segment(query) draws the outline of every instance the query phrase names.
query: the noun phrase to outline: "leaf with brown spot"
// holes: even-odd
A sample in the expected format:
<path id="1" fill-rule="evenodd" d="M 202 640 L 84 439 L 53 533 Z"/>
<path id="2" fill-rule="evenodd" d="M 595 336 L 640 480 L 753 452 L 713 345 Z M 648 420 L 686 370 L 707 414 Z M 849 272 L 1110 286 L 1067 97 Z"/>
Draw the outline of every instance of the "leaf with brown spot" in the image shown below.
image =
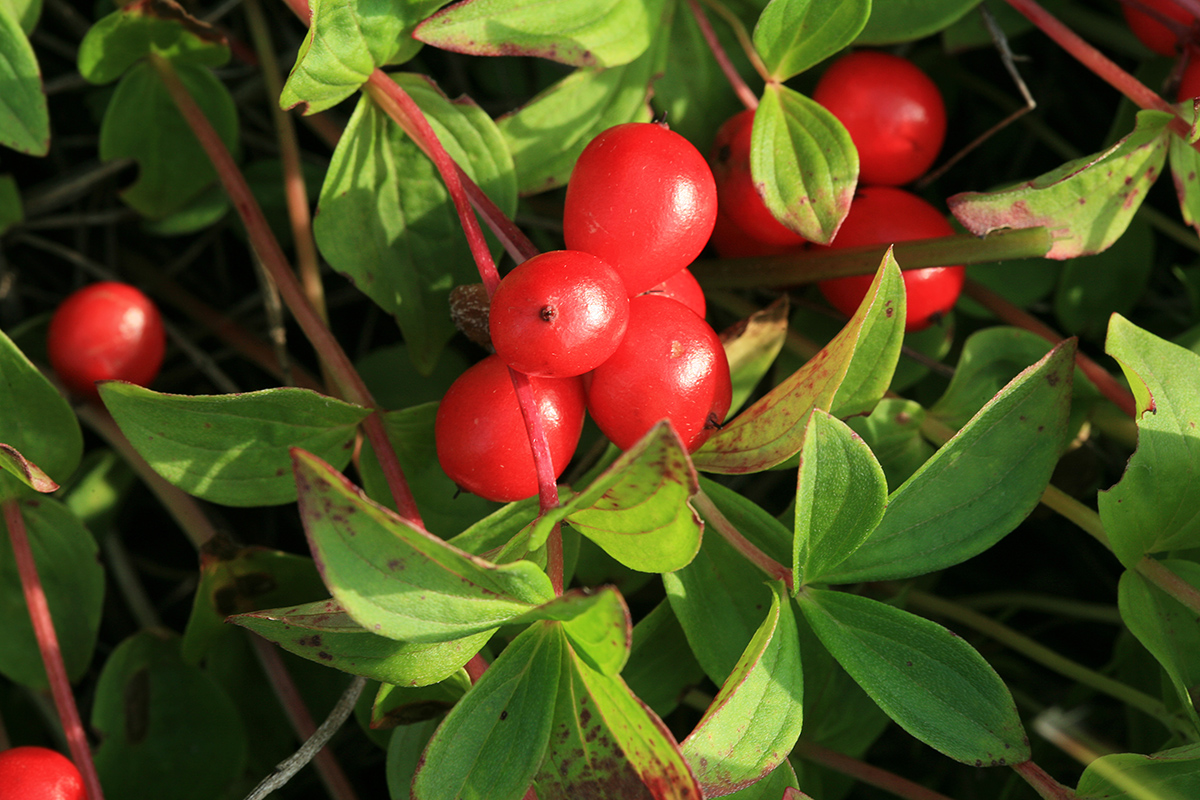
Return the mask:
<path id="1" fill-rule="evenodd" d="M 35 464 L 27 459 L 15 448 L 8 444 L 0 443 L 0 468 L 18 478 L 22 483 L 40 493 L 52 493 L 58 489 L 59 485 L 55 482 L 41 469 Z"/>

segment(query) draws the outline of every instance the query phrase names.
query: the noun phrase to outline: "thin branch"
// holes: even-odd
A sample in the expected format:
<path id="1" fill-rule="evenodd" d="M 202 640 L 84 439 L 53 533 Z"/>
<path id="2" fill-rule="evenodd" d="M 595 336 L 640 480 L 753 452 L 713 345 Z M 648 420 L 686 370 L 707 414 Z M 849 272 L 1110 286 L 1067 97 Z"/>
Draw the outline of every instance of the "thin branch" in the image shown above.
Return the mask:
<path id="1" fill-rule="evenodd" d="M 689 8 L 695 20 L 719 67 L 741 102 L 748 109 L 756 109 L 759 102 L 757 95 L 752 91 L 737 71 L 721 44 L 699 1 L 700 0 L 688 0 Z"/>
<path id="2" fill-rule="evenodd" d="M 1020 764 L 1012 765 L 1012 769 L 1018 773 L 1044 800 L 1073 800 L 1077 797 L 1074 791 L 1056 781 L 1037 764 L 1030 760 Z"/>
<path id="3" fill-rule="evenodd" d="M 750 63 L 764 82 L 771 82 L 772 78 L 769 70 L 758 54 L 752 38 L 736 14 L 718 0 L 705 0 L 706 5 L 724 19 L 733 31 Z"/>
<path id="4" fill-rule="evenodd" d="M 752 563 L 773 579 L 782 580 L 790 591 L 794 589 L 792 570 L 776 561 L 752 543 L 729 521 L 701 489 L 693 499 L 696 509 L 707 522 L 730 544 Z"/>
<path id="5" fill-rule="evenodd" d="M 793 752 L 805 760 L 821 765 L 866 784 L 890 793 L 906 800 L 952 800 L 947 796 L 902 777 L 849 756 L 801 738 L 797 743 Z"/>

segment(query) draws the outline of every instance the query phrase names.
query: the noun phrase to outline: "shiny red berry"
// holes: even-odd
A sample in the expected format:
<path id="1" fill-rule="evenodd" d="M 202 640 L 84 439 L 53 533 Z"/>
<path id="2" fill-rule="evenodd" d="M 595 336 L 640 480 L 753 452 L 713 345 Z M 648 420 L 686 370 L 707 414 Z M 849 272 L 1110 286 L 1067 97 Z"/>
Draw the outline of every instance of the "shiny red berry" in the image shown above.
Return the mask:
<path id="1" fill-rule="evenodd" d="M 859 153 L 861 184 L 899 186 L 913 181 L 928 170 L 940 151 L 946 133 L 946 114 L 940 90 L 926 74 L 906 59 L 879 51 L 856 51 L 840 58 L 829 67 L 817 83 L 812 97 L 842 122 Z"/>
<path id="2" fill-rule="evenodd" d="M 56 373 L 70 391 L 86 398 L 98 399 L 94 381 L 116 379 L 147 386 L 157 376 L 164 355 L 165 339 L 161 315 L 153 302 L 135 287 L 119 282 L 101 282 L 87 286 L 70 295 L 56 310 L 49 325 L 47 346 L 49 359 Z"/>
<path id="3" fill-rule="evenodd" d="M 1175 56 L 1179 50 L 1180 38 L 1179 33 L 1193 26 L 1196 21 L 1195 17 L 1172 0 L 1136 0 L 1140 4 L 1156 14 L 1135 7 L 1132 3 L 1120 3 L 1127 24 L 1136 37 L 1148 48 L 1154 52 L 1166 56 Z M 1160 16 L 1179 24 L 1178 31 L 1164 23 Z M 1193 95 L 1181 95 L 1181 97 L 1189 97 Z"/>
<path id="4" fill-rule="evenodd" d="M 538 485 L 532 450 L 507 365 L 498 356 L 492 355 L 468 369 L 452 384 L 439 405 L 435 420 L 436 451 L 443 470 L 460 488 L 491 500 L 505 502 L 523 499 L 538 494 Z M 550 448 L 555 475 L 560 475 L 572 457 L 581 433 L 586 408 L 581 378 L 535 378 L 530 378 Z"/>
<path id="5" fill-rule="evenodd" d="M 621 342 L 628 322 L 628 299 L 624 285 L 614 269 L 598 258 L 585 252 L 567 250 L 542 253 L 520 264 L 502 280 L 491 301 L 489 320 L 491 340 L 497 354 L 511 367 L 527 374 L 546 377 L 572 377 L 590 371 L 609 357 Z"/>
<path id="6" fill-rule="evenodd" d="M 684 269 L 672 276 L 662 283 L 644 293 L 670 298 L 684 305 L 703 319 L 707 313 L 706 299 L 701 286 L 689 269 Z"/>
<path id="7" fill-rule="evenodd" d="M 1181 76 L 1177 92 L 1177 100 L 1182 101 L 1200 96 L 1200 56 L 1192 58 L 1184 69 Z"/>
<path id="8" fill-rule="evenodd" d="M 940 211 L 923 199 L 904 190 L 891 187 L 865 187 L 858 190 L 847 216 L 830 247 L 839 248 L 891 243 L 951 235 L 955 231 Z M 907 297 L 906 331 L 919 331 L 935 323 L 954 306 L 963 286 L 966 271 L 961 265 L 904 271 L 903 279 Z M 847 316 L 853 315 L 865 296 L 872 280 L 871 274 L 822 281 L 817 286 L 833 306 Z"/>
<path id="9" fill-rule="evenodd" d="M 780 223 L 767 208 L 751 176 L 750 153 L 754 110 L 746 110 L 727 120 L 717 132 L 710 155 L 710 160 L 717 188 L 720 217 L 753 243 L 739 247 L 738 237 L 730 231 L 724 231 L 719 237 L 714 230 L 714 245 L 722 257 L 735 257 L 781 253 L 802 247 L 807 240 Z"/>
<path id="10" fill-rule="evenodd" d="M 0 800 L 86 800 L 86 792 L 81 774 L 72 761 L 56 751 L 37 746 L 22 746 L 0 752 Z"/>
<path id="11" fill-rule="evenodd" d="M 701 318 L 675 300 L 643 294 L 630 302 L 630 321 L 625 338 L 613 356 L 586 377 L 588 410 L 600 429 L 617 447 L 628 449 L 658 421 L 669 418 L 689 452 L 698 448 L 722 424 L 731 404 L 731 383 L 728 363 L 721 342 L 711 327 Z"/>
<path id="12" fill-rule="evenodd" d="M 712 231 L 717 209 L 716 189 L 710 168 L 695 147 L 683 137 L 655 123 L 628 123 L 605 130 L 589 143 L 578 159 L 568 184 L 564 210 L 564 233 L 567 249 L 589 252 L 612 266 L 620 275 L 631 297 L 656 285 L 688 265 L 700 254 Z"/>

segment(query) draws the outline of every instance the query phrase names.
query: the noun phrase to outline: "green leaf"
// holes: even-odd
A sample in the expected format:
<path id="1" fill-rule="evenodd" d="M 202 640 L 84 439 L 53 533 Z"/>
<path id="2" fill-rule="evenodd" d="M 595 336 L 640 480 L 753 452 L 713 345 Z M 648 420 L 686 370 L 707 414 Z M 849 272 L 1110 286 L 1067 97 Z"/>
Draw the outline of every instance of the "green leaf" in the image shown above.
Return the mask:
<path id="1" fill-rule="evenodd" d="M 1183 221 L 1200 232 L 1200 200 L 1200 180 L 1197 175 L 1200 171 L 1200 153 L 1187 141 L 1181 137 L 1171 135 L 1168 155 L 1170 167 Z M 1194 101 L 1189 102 L 1185 101 L 1176 106 L 1185 118 L 1195 120 L 1196 112 Z"/>
<path id="2" fill-rule="evenodd" d="M 896 579 L 920 575 L 957 564 L 987 549 L 1018 525 L 1037 505 L 1064 446 L 1070 404 L 1075 348 L 1074 340 L 1067 340 L 1011 381 L 948 442 L 888 498 L 888 506 L 878 527 L 852 556 L 821 579 L 830 583 Z"/>
<path id="3" fill-rule="evenodd" d="M 152 467 L 171 484 L 205 500 L 235 506 L 263 506 L 293 502 L 297 493 L 290 471 L 290 447 L 303 447 L 342 468 L 349 462 L 358 424 L 370 411 L 305 389 L 279 388 L 241 394 L 198 396 L 162 394 L 125 382 L 108 382 L 101 384 L 101 397 L 127 438 Z"/>
<path id="4" fill-rule="evenodd" d="M 900 398 L 886 398 L 878 404 L 873 412 L 867 417 L 853 417 L 846 421 L 849 427 L 862 437 L 881 465 L 887 478 L 888 486 L 894 489 L 902 484 L 934 454 L 935 449 L 921 434 L 921 426 L 927 411 L 917 402 Z"/>
<path id="5" fill-rule="evenodd" d="M 48 109 L 39 66 L 26 32 L 22 29 L 21 21 L 7 3 L 0 3 L 0 85 L 4 85 L 4 91 L 0 93 L 0 145 L 31 155 L 42 156 L 48 152 L 50 136 Z"/>
<path id="6" fill-rule="evenodd" d="M 232 700 L 204 671 L 181 660 L 178 640 L 169 634 L 149 631 L 137 634 L 121 643 L 107 659 L 97 685 L 90 723 L 101 739 L 94 760 L 107 799 L 136 800 L 149 796 L 177 800 L 207 800 L 237 791 L 233 785 L 242 775 L 247 756 L 247 735 Z"/>
<path id="7" fill-rule="evenodd" d="M 395 315 L 415 364 L 423 375 L 431 372 L 444 345 L 455 333 L 449 310 L 449 292 L 455 285 L 479 281 L 457 214 L 436 169 L 411 140 L 368 98 L 363 96 L 339 142 L 321 191 L 314 231 L 317 243 L 330 264 L 389 314 Z M 415 75 L 390 76 L 416 101 L 449 154 L 508 216 L 515 212 L 516 190 L 513 166 L 502 137 L 487 114 L 470 102 L 450 102 L 425 79 Z"/>
<path id="8" fill-rule="evenodd" d="M 310 114 L 326 110 L 350 96 L 364 84 L 376 68 L 405 61 L 415 55 L 421 45 L 410 37 L 417 25 L 443 4 L 445 0 L 314 0 L 310 5 L 309 29 L 278 102 L 284 110 L 303 104 L 303 113 Z"/>
<path id="9" fill-rule="evenodd" d="M 952 213 L 968 230 L 978 236 L 1003 228 L 1045 227 L 1051 231 L 1053 243 L 1045 257 L 1060 260 L 1102 252 L 1121 236 L 1162 169 L 1168 142 L 1173 136 L 1165 129 L 1172 116 L 1162 111 L 1139 111 L 1134 131 L 1106 150 L 1071 161 L 1035 179 L 1001 190 L 987 193 L 965 192 L 950 197 L 947 202 Z"/>
<path id="10" fill-rule="evenodd" d="M 442 722 L 427 747 L 413 779 L 413 797 L 417 800 L 518 800 L 524 795 L 541 763 L 549 741 L 566 644 L 560 631 L 552 622 L 533 625 L 517 637 L 491 665 Z"/>
<path id="11" fill-rule="evenodd" d="M 729 330 L 720 334 L 730 368 L 733 392 L 730 413 L 736 412 L 746 401 L 774 362 L 784 343 L 788 329 L 788 311 L 787 296 L 783 295 L 767 307 L 755 312 Z"/>
<path id="12" fill-rule="evenodd" d="M 0 175 L 0 236 L 13 226 L 21 223 L 24 219 L 24 211 L 22 201 L 16 181 L 11 175 Z"/>
<path id="13" fill-rule="evenodd" d="M 892 44 L 920 39 L 943 30 L 951 25 L 979 4 L 980 0 L 872 0 L 870 18 L 856 40 L 856 44 L 869 45 Z"/>
<path id="14" fill-rule="evenodd" d="M 695 770 L 706 797 L 722 796 L 743 788 L 763 778 L 786 760 L 800 735 L 803 719 L 803 677 L 800 648 L 790 600 L 782 582 L 771 583 L 773 595 L 770 611 L 733 671 L 697 725 L 681 745 L 681 750 Z"/>
<path id="15" fill-rule="evenodd" d="M 662 0 L 558 0 L 550 4 L 533 0 L 464 0 L 441 11 L 422 23 L 413 34 L 416 39 L 439 48 L 472 55 L 495 56 L 533 56 L 581 67 L 610 67 L 628 63 L 646 51 L 658 25 Z"/>
<path id="16" fill-rule="evenodd" d="M 767 207 L 781 223 L 811 242 L 829 244 L 849 210 L 857 182 L 859 165 L 857 152 L 843 125 L 829 112 L 816 102 L 781 84 L 773 83 L 767 86 L 755 115 L 751 141 L 750 160 L 753 179 Z"/>
<path id="17" fill-rule="evenodd" d="M 887 484 L 882 468 L 865 442 L 844 423 L 816 409 L 810 417 L 800 460 L 795 508 L 795 532 L 792 564 L 794 586 L 821 581 L 823 575 L 847 559 L 867 538 L 882 519 L 887 499 Z"/>
<path id="18" fill-rule="evenodd" d="M 1133 570 L 1127 570 L 1120 578 L 1118 600 L 1122 619 L 1136 638 L 1159 662 L 1170 678 L 1184 707 L 1195 717 L 1192 693 L 1200 683 L 1200 629 L 1196 624 L 1196 614 L 1177 600 Z M 1194 589 L 1200 590 L 1200 563 L 1171 558 L 1161 564 Z"/>
<path id="19" fill-rule="evenodd" d="M 138 181 L 121 192 L 122 199 L 148 219 L 162 219 L 186 207 L 211 184 L 216 181 L 216 173 L 208 157 L 179 111 L 153 67 L 143 61 L 130 69 L 121 80 L 106 109 L 100 130 L 99 156 L 106 161 L 128 157 L 136 160 L 139 166 Z M 235 104 L 228 90 L 206 67 L 182 64 L 176 66 L 176 73 L 230 150 L 236 153 L 238 146 L 238 124 Z"/>
<path id="20" fill-rule="evenodd" d="M 730 800 L 799 800 L 811 800 L 808 795 L 798 791 L 798 781 L 794 768 L 786 758 L 777 768 L 758 782 L 738 791 L 724 796 Z"/>
<path id="21" fill-rule="evenodd" d="M 763 11 L 754 30 L 753 37 L 754 46 L 769 70 L 771 79 L 782 82 L 801 73 L 824 60 L 852 42 L 866 23 L 873 7 L 870 0 L 772 0 Z"/>
<path id="22" fill-rule="evenodd" d="M 829 410 L 833 416 L 844 418 L 869 413 L 889 391 L 890 386 L 894 392 L 901 351 L 906 344 L 916 350 L 920 346 L 913 338 L 930 335 L 923 331 L 906 337 L 905 328 L 907 298 L 903 280 L 894 283 L 886 277 L 881 284 L 877 306 L 882 300 L 883 312 L 869 315 L 865 321 L 849 365 Z M 899 266 L 889 248 L 881 264 L 882 270 L 885 264 L 888 272 L 894 267 L 899 275 Z M 929 331 L 934 332 L 942 326 L 933 326 Z"/>
<path id="23" fill-rule="evenodd" d="M 1079 800 L 1183 800 L 1200 795 L 1200 745 L 1190 744 L 1149 755 L 1122 753 L 1103 756 L 1092 761 L 1085 769 L 1075 790 Z"/>
<path id="24" fill-rule="evenodd" d="M 704 677 L 704 672 L 692 654 L 685 634 L 669 603 L 664 599 L 633 627 L 631 649 L 627 663 L 621 674 L 631 691 L 660 717 L 664 717 L 676 708 L 688 687 L 700 684 Z"/>
<path id="25" fill-rule="evenodd" d="M 1149 223 L 1136 217 L 1121 237 L 1107 250 L 1096 255 L 1071 259 L 1064 263 L 1054 296 L 1054 310 L 1061 327 L 1066 333 L 1099 339 L 1103 337 L 1112 313 L 1127 314 L 1144 294 L 1153 270 L 1155 237 Z M 1171 136 L 1172 143 L 1179 137 Z"/>
<path id="26" fill-rule="evenodd" d="M 535 779 L 539 797 L 591 797 L 618 800 L 649 800 L 653 797 L 674 800 L 698 800 L 703 796 L 673 737 L 660 719 L 635 697 L 619 676 L 610 676 L 596 671 L 571 648 L 566 649 L 557 688 L 549 747 Z"/>
<path id="27" fill-rule="evenodd" d="M 11 501 L 18 505 L 52 618 L 68 676 L 73 680 L 81 678 L 90 665 L 98 634 L 105 590 L 105 573 L 98 559 L 98 547 L 90 534 L 64 505 L 48 496 Z M 37 689 L 46 689 L 48 683 L 26 603 L 7 527 L 0 524 L 0 627 L 3 631 L 4 646 L 0 648 L 0 672 L 13 681 Z"/>
<path id="28" fill-rule="evenodd" d="M 714 434 L 692 457 L 694 464 L 702 471 L 736 474 L 761 471 L 782 463 L 799 452 L 802 446 L 809 412 L 814 408 L 830 410 L 848 374 L 855 380 L 856 384 L 847 384 L 849 400 L 842 405 L 861 406 L 880 384 L 868 376 L 867 369 L 854 363 L 857 358 L 874 368 L 888 372 L 888 360 L 894 368 L 900 342 L 895 337 L 896 329 L 903 329 L 903 282 L 895 261 L 889 257 L 884 259 L 859 309 L 838 335 L 802 367 Z M 880 393 L 887 388 L 884 379 Z"/>
<path id="29" fill-rule="evenodd" d="M 1008 688 L 977 651 L 951 631 L 928 620 L 868 598 L 809 587 L 796 597 L 801 609 L 816 634 L 844 668 L 894 721 L 915 737 L 949 757 L 974 766 L 994 766 L 1022 763 L 1030 758 L 1028 741 Z"/>
<path id="30" fill-rule="evenodd" d="M 371 707 L 370 728 L 375 731 L 410 725 L 437 718 L 452 708 L 470 689 L 472 682 L 465 669 L 459 669 L 443 681 L 429 686 L 411 687 L 397 686 L 385 683 L 380 686 Z"/>
<path id="31" fill-rule="evenodd" d="M 1195 390 L 1200 383 L 1200 355 L 1169 343 L 1136 326 L 1119 315 L 1112 316 L 1105 351 L 1120 363 L 1137 403 L 1138 445 L 1117 485 L 1099 493 L 1098 509 L 1115 556 L 1129 569 L 1146 554 L 1200 545 L 1200 398 Z"/>
<path id="32" fill-rule="evenodd" d="M 487 630 L 450 641 L 417 643 L 393 640 L 372 632 L 357 623 L 332 599 L 289 608 L 280 608 L 234 615 L 228 621 L 246 628 L 294 654 L 323 665 L 397 686 L 425 686 L 439 682 L 456 673 L 485 645 L 493 631 Z"/>
<path id="33" fill-rule="evenodd" d="M 105 84 L 117 80 L 136 63 L 151 53 L 160 56 L 178 66 L 187 65 L 214 67 L 226 64 L 230 54 L 224 35 L 216 29 L 194 17 L 172 0 L 138 0 L 98 20 L 88 31 L 79 47 L 78 62 L 80 74 L 92 84 Z"/>
<path id="34" fill-rule="evenodd" d="M 294 449 L 293 456 L 300 510 L 312 551 L 331 594 L 355 621 L 375 633 L 394 639 L 417 642 L 447 641 L 494 628 L 554 598 L 548 576 L 528 560 L 497 566 L 462 551 L 409 524 L 389 510 L 371 501 L 334 469 L 309 453 Z"/>
<path id="35" fill-rule="evenodd" d="M 10 10 L 19 21 L 21 28 L 26 35 L 30 35 L 36 26 L 42 10 L 42 0 L 0 0 L 0 4 L 7 4 Z"/>
<path id="36" fill-rule="evenodd" d="M 0 443 L 0 468 L 14 476 L 25 485 L 34 490 L 41 493 L 51 493 L 57 490 L 60 486 L 35 464 L 29 461 L 17 450 L 9 445 Z"/>
<path id="37" fill-rule="evenodd" d="M 591 668 L 611 677 L 619 674 L 627 662 L 631 649 L 632 625 L 629 610 L 620 593 L 614 587 L 603 587 L 598 590 L 572 589 L 542 608 L 570 603 L 576 606 L 570 615 L 544 616 L 540 618 L 561 620 L 563 631 L 576 654 L 587 662 Z"/>
<path id="38" fill-rule="evenodd" d="M 0 330 L 0 408 L 21 410 L 19 414 L 11 413 L 0 414 L 0 441 L 17 452 L 26 463 L 31 462 L 51 480 L 61 483 L 67 479 L 79 464 L 83 448 L 82 434 L 76 417 L 69 404 L 4 332 Z M 5 457 L 2 461 L 5 471 L 12 471 L 13 462 Z"/>

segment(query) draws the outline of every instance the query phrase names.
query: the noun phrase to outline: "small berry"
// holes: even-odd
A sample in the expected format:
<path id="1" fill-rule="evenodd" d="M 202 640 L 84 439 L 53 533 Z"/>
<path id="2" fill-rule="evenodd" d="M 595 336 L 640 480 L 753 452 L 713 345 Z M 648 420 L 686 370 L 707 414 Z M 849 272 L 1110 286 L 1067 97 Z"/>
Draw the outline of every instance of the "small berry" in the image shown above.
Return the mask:
<path id="1" fill-rule="evenodd" d="M 700 254 L 713 228 L 717 210 L 717 195 L 712 173 L 702 155 L 683 137 L 655 123 L 628 123 L 604 130 L 582 152 L 569 179 L 564 208 L 564 233 L 567 249 L 589 252 L 612 266 L 620 274 L 630 297 L 652 288 L 688 265 Z"/>
<path id="2" fill-rule="evenodd" d="M 706 298 L 699 283 L 689 269 L 685 268 L 657 286 L 643 293 L 670 298 L 684 305 L 703 319 L 706 314 Z"/>
<path id="3" fill-rule="evenodd" d="M 943 99 L 937 85 L 915 65 L 903 58 L 879 51 L 856 51 L 841 58 L 830 66 L 818 81 L 812 97 L 842 122 L 859 153 L 861 184 L 899 186 L 913 181 L 929 169 L 941 148 L 946 132 L 946 116 Z"/>
<path id="4" fill-rule="evenodd" d="M 439 405 L 435 420 L 435 436 L 438 459 L 445 473 L 463 489 L 491 500 L 505 502 L 523 499 L 538 493 L 538 485 L 532 450 L 508 367 L 498 356 L 492 355 L 469 368 L 452 384 Z M 582 430 L 585 406 L 582 382 L 579 378 L 534 378 L 530 379 L 550 448 L 555 475 L 560 475 L 572 457 Z"/>
<path id="5" fill-rule="evenodd" d="M 890 187 L 859 188 L 848 214 L 830 247 L 836 248 L 883 244 L 951 235 L 955 230 L 936 208 L 921 198 L 901 189 Z M 903 271 L 903 279 L 907 298 L 906 331 L 919 331 L 935 323 L 953 307 L 961 291 L 966 271 L 961 265 Z M 819 282 L 818 287 L 829 302 L 846 316 L 852 316 L 866 295 L 873 278 L 869 275 L 858 275 Z"/>
<path id="6" fill-rule="evenodd" d="M 588 409 L 600 429 L 617 447 L 628 449 L 661 419 L 669 419 L 689 452 L 696 450 L 722 424 L 731 404 L 731 383 L 728 362 L 718 336 L 704 320 L 673 299 L 645 294 L 630 301 L 630 323 L 622 343 L 613 356 L 586 377 Z"/>
<path id="7" fill-rule="evenodd" d="M 622 280 L 610 266 L 595 256 L 579 251 L 553 251 L 535 256 L 519 265 L 502 280 L 491 301 L 489 327 L 492 342 L 497 354 L 511 367 L 526 374 L 547 377 L 572 377 L 588 372 L 608 358 L 621 342 L 628 322 L 628 298 Z"/>
<path id="8" fill-rule="evenodd" d="M 57 751 L 35 746 L 22 746 L 0 752 L 0 800 L 86 800 L 86 793 L 82 776 L 72 761 Z"/>
<path id="9" fill-rule="evenodd" d="M 119 282 L 100 282 L 84 287 L 71 295 L 56 309 L 49 326 L 47 348 L 51 365 L 69 391 L 86 398 L 99 399 L 94 381 L 112 379 L 128 381 L 143 386 L 153 381 L 161 365 L 165 347 L 165 337 L 161 315 L 153 302 L 135 287 Z"/>
<path id="10" fill-rule="evenodd" d="M 1181 75 L 1177 92 L 1177 100 L 1181 101 L 1188 100 L 1200 96 L 1200 52 L 1188 62 Z"/>
<path id="11" fill-rule="evenodd" d="M 1127 24 L 1136 37 L 1149 49 L 1161 55 L 1172 57 L 1178 53 L 1180 45 L 1180 36 L 1157 17 L 1138 8 L 1131 3 L 1122 2 L 1121 7 Z M 1179 24 L 1181 28 L 1190 28 L 1195 24 L 1196 18 L 1172 0 L 1136 0 L 1143 6 Z"/>

